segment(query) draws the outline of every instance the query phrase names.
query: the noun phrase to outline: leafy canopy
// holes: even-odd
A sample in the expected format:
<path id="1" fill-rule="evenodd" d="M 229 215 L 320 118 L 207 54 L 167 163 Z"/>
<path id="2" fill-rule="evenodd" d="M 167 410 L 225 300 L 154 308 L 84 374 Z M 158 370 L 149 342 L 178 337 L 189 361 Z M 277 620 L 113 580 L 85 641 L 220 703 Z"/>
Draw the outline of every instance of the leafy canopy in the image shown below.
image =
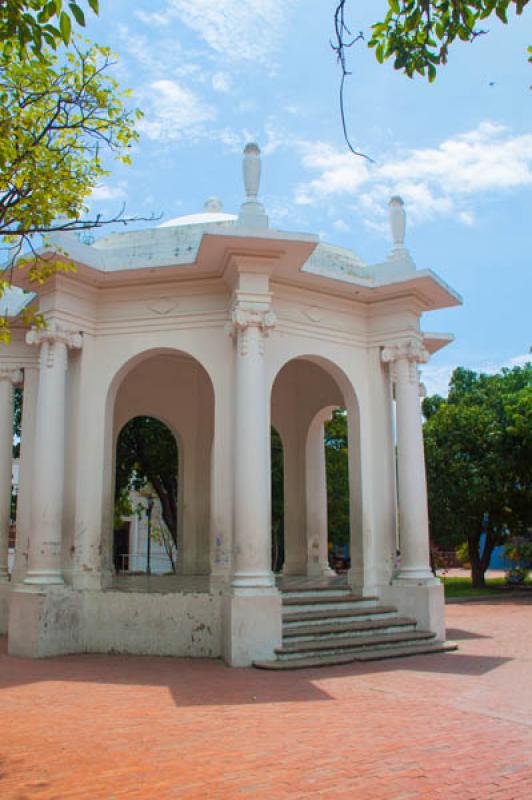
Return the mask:
<path id="1" fill-rule="evenodd" d="M 0 274 L 0 297 L 13 280 L 13 264 L 26 245 L 33 251 L 32 237 L 58 230 L 74 230 L 99 224 L 99 220 L 85 223 L 80 219 L 88 210 L 86 202 L 93 188 L 109 172 L 103 161 L 104 153 L 110 153 L 124 163 L 130 163 L 129 150 L 138 137 L 134 126 L 141 113 L 125 107 L 129 92 L 120 92 L 117 83 L 107 72 L 112 62 L 112 53 L 106 48 L 75 40 L 68 51 L 60 56 L 48 48 L 42 48 L 38 57 L 14 50 L 11 54 L 0 49 L 0 233 L 9 254 L 8 269 Z M 30 281 L 40 284 L 55 271 L 69 269 L 65 261 L 32 259 L 28 274 Z M 9 341 L 9 327 L 7 318 L 0 320 L 0 341 Z"/>
<path id="2" fill-rule="evenodd" d="M 447 549 L 467 540 L 475 585 L 482 585 L 493 547 L 504 540 L 508 534 L 519 535 L 532 523 L 532 365 L 528 364 L 492 375 L 479 374 L 463 368 L 456 369 L 451 379 L 448 400 L 435 396 L 426 398 L 422 404 L 425 418 L 424 433 L 431 531 L 432 538 L 441 547 Z M 479 552 L 480 535 L 486 532 L 486 546 L 481 556 Z"/>
<path id="3" fill-rule="evenodd" d="M 56 49 L 58 44 L 70 44 L 72 34 L 72 19 L 80 26 L 85 27 L 85 14 L 79 0 L 69 0 L 68 4 L 60 0 L 0 0 L 0 41 L 4 50 L 9 54 L 15 49 L 23 51 L 29 48 L 33 54 L 40 54 L 44 45 Z M 87 0 L 88 5 L 96 15 L 99 10 L 99 0 Z"/>
<path id="4" fill-rule="evenodd" d="M 373 25 L 369 47 L 374 48 L 377 60 L 381 63 L 390 58 L 394 59 L 394 67 L 412 78 L 416 73 L 426 76 L 431 83 L 437 76 L 437 68 L 447 62 L 449 48 L 457 41 L 471 42 L 480 35 L 487 32 L 483 26 L 490 18 L 497 17 L 502 23 L 507 24 L 509 11 L 513 10 L 520 16 L 530 0 L 388 0 L 388 12 L 383 20 Z"/>

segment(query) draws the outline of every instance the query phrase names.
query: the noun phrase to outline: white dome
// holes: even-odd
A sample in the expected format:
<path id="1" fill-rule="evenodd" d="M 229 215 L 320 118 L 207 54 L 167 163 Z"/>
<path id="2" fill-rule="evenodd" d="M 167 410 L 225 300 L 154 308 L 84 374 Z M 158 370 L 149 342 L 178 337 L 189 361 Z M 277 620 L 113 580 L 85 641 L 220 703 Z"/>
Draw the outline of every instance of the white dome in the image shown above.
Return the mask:
<path id="1" fill-rule="evenodd" d="M 215 223 L 233 222 L 238 219 L 236 215 L 222 212 L 202 212 L 200 213 L 186 215 L 170 219 L 160 224 L 158 227 L 162 228 L 167 227 L 171 227 L 201 224 L 205 225 Z"/>

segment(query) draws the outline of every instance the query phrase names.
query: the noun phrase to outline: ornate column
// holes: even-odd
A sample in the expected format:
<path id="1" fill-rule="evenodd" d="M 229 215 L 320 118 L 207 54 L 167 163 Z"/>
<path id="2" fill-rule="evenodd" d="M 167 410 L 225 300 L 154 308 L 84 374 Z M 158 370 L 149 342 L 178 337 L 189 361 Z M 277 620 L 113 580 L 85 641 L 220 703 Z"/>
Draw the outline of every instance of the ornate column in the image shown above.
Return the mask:
<path id="1" fill-rule="evenodd" d="M 423 438 L 420 405 L 420 388 L 417 364 L 427 362 L 429 355 L 417 338 L 384 347 L 382 351 L 382 362 L 390 364 L 392 381 L 395 385 L 396 409 L 400 551 L 401 565 L 397 579 L 401 581 L 428 582 L 434 580 L 430 565 L 427 496 Z"/>
<path id="2" fill-rule="evenodd" d="M 22 382 L 22 371 L 12 368 L 0 367 L 0 581 L 8 581 L 8 549 L 9 529 L 11 517 L 12 467 L 13 429 L 14 407 L 14 386 Z"/>
<path id="3" fill-rule="evenodd" d="M 334 408 L 328 407 L 317 414 L 312 421 L 308 431 L 306 446 L 306 522 L 308 549 L 307 562 L 307 575 L 321 577 L 334 576 L 335 572 L 330 568 L 328 558 L 328 519 L 326 462 L 324 436 L 324 422 L 330 419 Z"/>
<path id="4" fill-rule="evenodd" d="M 27 344 L 34 344 L 40 346 L 39 371 L 39 381 L 36 410 L 31 523 L 31 535 L 29 544 L 28 567 L 25 584 L 63 584 L 61 569 L 61 542 L 64 486 L 65 412 L 65 392 L 67 361 L 67 348 L 80 348 L 83 344 L 81 334 L 60 328 L 54 322 L 46 329 L 29 331 L 26 338 Z"/>
<path id="5" fill-rule="evenodd" d="M 263 587 L 274 587 L 274 580 L 271 568 L 271 536 L 269 526 L 269 453 L 268 398 L 266 388 L 264 358 L 264 340 L 275 323 L 275 316 L 266 303 L 241 303 L 237 298 L 232 313 L 232 322 L 236 345 L 235 442 L 234 512 L 233 550 L 234 558 L 232 586 L 236 588 Z"/>

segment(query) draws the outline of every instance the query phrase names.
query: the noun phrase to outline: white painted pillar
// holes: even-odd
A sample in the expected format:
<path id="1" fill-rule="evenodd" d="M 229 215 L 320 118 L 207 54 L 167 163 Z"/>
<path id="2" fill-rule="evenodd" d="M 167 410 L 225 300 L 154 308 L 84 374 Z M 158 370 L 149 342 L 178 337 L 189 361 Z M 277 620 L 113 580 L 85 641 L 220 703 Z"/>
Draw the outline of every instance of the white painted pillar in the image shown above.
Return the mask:
<path id="1" fill-rule="evenodd" d="M 30 331 L 27 335 L 27 343 L 40 345 L 39 383 L 36 409 L 31 530 L 28 559 L 28 569 L 25 580 L 26 584 L 63 584 L 61 568 L 61 545 L 64 485 L 65 413 L 65 391 L 68 347 L 81 347 L 82 342 L 80 334 L 63 330 L 52 323 L 47 329 Z"/>
<path id="2" fill-rule="evenodd" d="M 11 517 L 12 471 L 13 425 L 14 415 L 14 385 L 22 382 L 22 371 L 14 369 L 1 367 L 0 372 L 0 581 L 8 581 L 8 554 L 9 532 Z"/>
<path id="3" fill-rule="evenodd" d="M 17 510 L 15 560 L 11 580 L 16 583 L 22 583 L 26 574 L 29 543 L 31 531 L 31 501 L 33 489 L 33 455 L 37 393 L 38 389 L 38 366 L 24 366 L 24 381 L 22 411 L 19 468 L 19 481 L 17 497 Z"/>
<path id="4" fill-rule="evenodd" d="M 396 409 L 400 548 L 401 565 L 397 579 L 401 581 L 426 582 L 435 580 L 430 567 L 427 495 L 423 437 L 420 404 L 420 390 L 417 364 L 428 361 L 428 354 L 417 339 L 410 340 L 383 348 L 381 360 L 392 365 L 392 379 L 395 384 Z"/>
<path id="5" fill-rule="evenodd" d="M 336 572 L 329 567 L 328 552 L 328 521 L 326 460 L 324 434 L 324 422 L 330 419 L 335 407 L 327 407 L 318 413 L 311 422 L 308 431 L 305 451 L 306 485 L 306 525 L 308 549 L 307 558 L 307 575 L 319 577 L 335 576 Z"/>
<path id="6" fill-rule="evenodd" d="M 232 320 L 237 341 L 236 358 L 235 446 L 233 574 L 232 587 L 274 587 L 274 578 L 271 569 L 271 545 L 269 489 L 270 485 L 268 449 L 270 445 L 269 416 L 268 410 L 269 400 L 266 389 L 264 357 L 264 338 L 268 330 L 274 326 L 275 318 L 271 311 L 245 307 L 237 303 L 234 308 Z"/>
<path id="7" fill-rule="evenodd" d="M 290 418 L 284 426 L 283 435 L 284 523 L 284 557 L 283 575 L 290 576 L 302 576 L 306 574 L 307 564 L 308 540 L 306 527 L 305 466 L 305 439 L 304 432 L 301 428 L 301 421 L 298 417 L 298 410 L 294 401 L 289 410 Z"/>

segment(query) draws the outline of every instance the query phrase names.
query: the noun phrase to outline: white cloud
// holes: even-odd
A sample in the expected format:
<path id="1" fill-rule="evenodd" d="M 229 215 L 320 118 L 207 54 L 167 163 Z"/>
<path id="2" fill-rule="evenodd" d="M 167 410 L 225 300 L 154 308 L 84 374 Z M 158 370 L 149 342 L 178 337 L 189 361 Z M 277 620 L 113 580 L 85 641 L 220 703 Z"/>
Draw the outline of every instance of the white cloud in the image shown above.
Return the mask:
<path id="1" fill-rule="evenodd" d="M 342 219 L 338 219 L 333 222 L 333 227 L 337 230 L 341 231 L 342 232 L 346 232 L 350 230 L 350 228 L 348 224 Z"/>
<path id="2" fill-rule="evenodd" d="M 233 88 L 231 77 L 227 73 L 221 72 L 216 72 L 212 77 L 212 86 L 214 90 L 223 93 L 230 93 Z"/>
<path id="3" fill-rule="evenodd" d="M 140 21 L 149 26 L 167 27 L 170 23 L 171 19 L 168 13 L 152 12 L 147 12 L 140 10 L 138 10 L 133 13 Z"/>
<path id="4" fill-rule="evenodd" d="M 270 55 L 277 47 L 287 28 L 287 19 L 292 6 L 300 0 L 244 0 L 189 0 L 169 0 L 166 9 L 156 14 L 157 24 L 167 24 L 173 18 L 178 18 L 204 40 L 210 48 L 230 61 L 250 61 L 267 63 Z"/>
<path id="5" fill-rule="evenodd" d="M 301 204 L 316 204 L 327 198 L 344 195 L 352 197 L 359 208 L 367 212 L 368 221 L 375 225 L 385 213 L 386 200 L 393 194 L 400 194 L 407 203 L 410 221 L 416 222 L 442 216 L 455 214 L 459 221 L 470 226 L 476 222 L 471 206 L 474 199 L 482 194 L 494 194 L 532 185 L 532 134 L 513 135 L 507 128 L 485 121 L 475 129 L 446 140 L 436 147 L 411 149 L 383 158 L 374 166 L 344 150 L 338 150 L 323 141 L 300 141 L 295 144 L 305 168 L 316 173 L 316 177 L 296 187 L 295 200 Z"/>
<path id="6" fill-rule="evenodd" d="M 98 184 L 92 191 L 90 198 L 91 202 L 102 202 L 119 199 L 125 199 L 127 195 L 126 184 L 122 182 L 114 186 L 110 186 L 105 184 Z"/>
<path id="7" fill-rule="evenodd" d="M 138 125 L 140 131 L 152 139 L 163 141 L 180 140 L 185 134 L 189 137 L 195 138 L 203 133 L 203 124 L 215 118 L 216 112 L 214 108 L 206 104 L 193 92 L 176 81 L 165 79 L 151 82 L 148 88 L 150 94 L 145 98 L 148 105 L 144 104 L 145 115 Z"/>

